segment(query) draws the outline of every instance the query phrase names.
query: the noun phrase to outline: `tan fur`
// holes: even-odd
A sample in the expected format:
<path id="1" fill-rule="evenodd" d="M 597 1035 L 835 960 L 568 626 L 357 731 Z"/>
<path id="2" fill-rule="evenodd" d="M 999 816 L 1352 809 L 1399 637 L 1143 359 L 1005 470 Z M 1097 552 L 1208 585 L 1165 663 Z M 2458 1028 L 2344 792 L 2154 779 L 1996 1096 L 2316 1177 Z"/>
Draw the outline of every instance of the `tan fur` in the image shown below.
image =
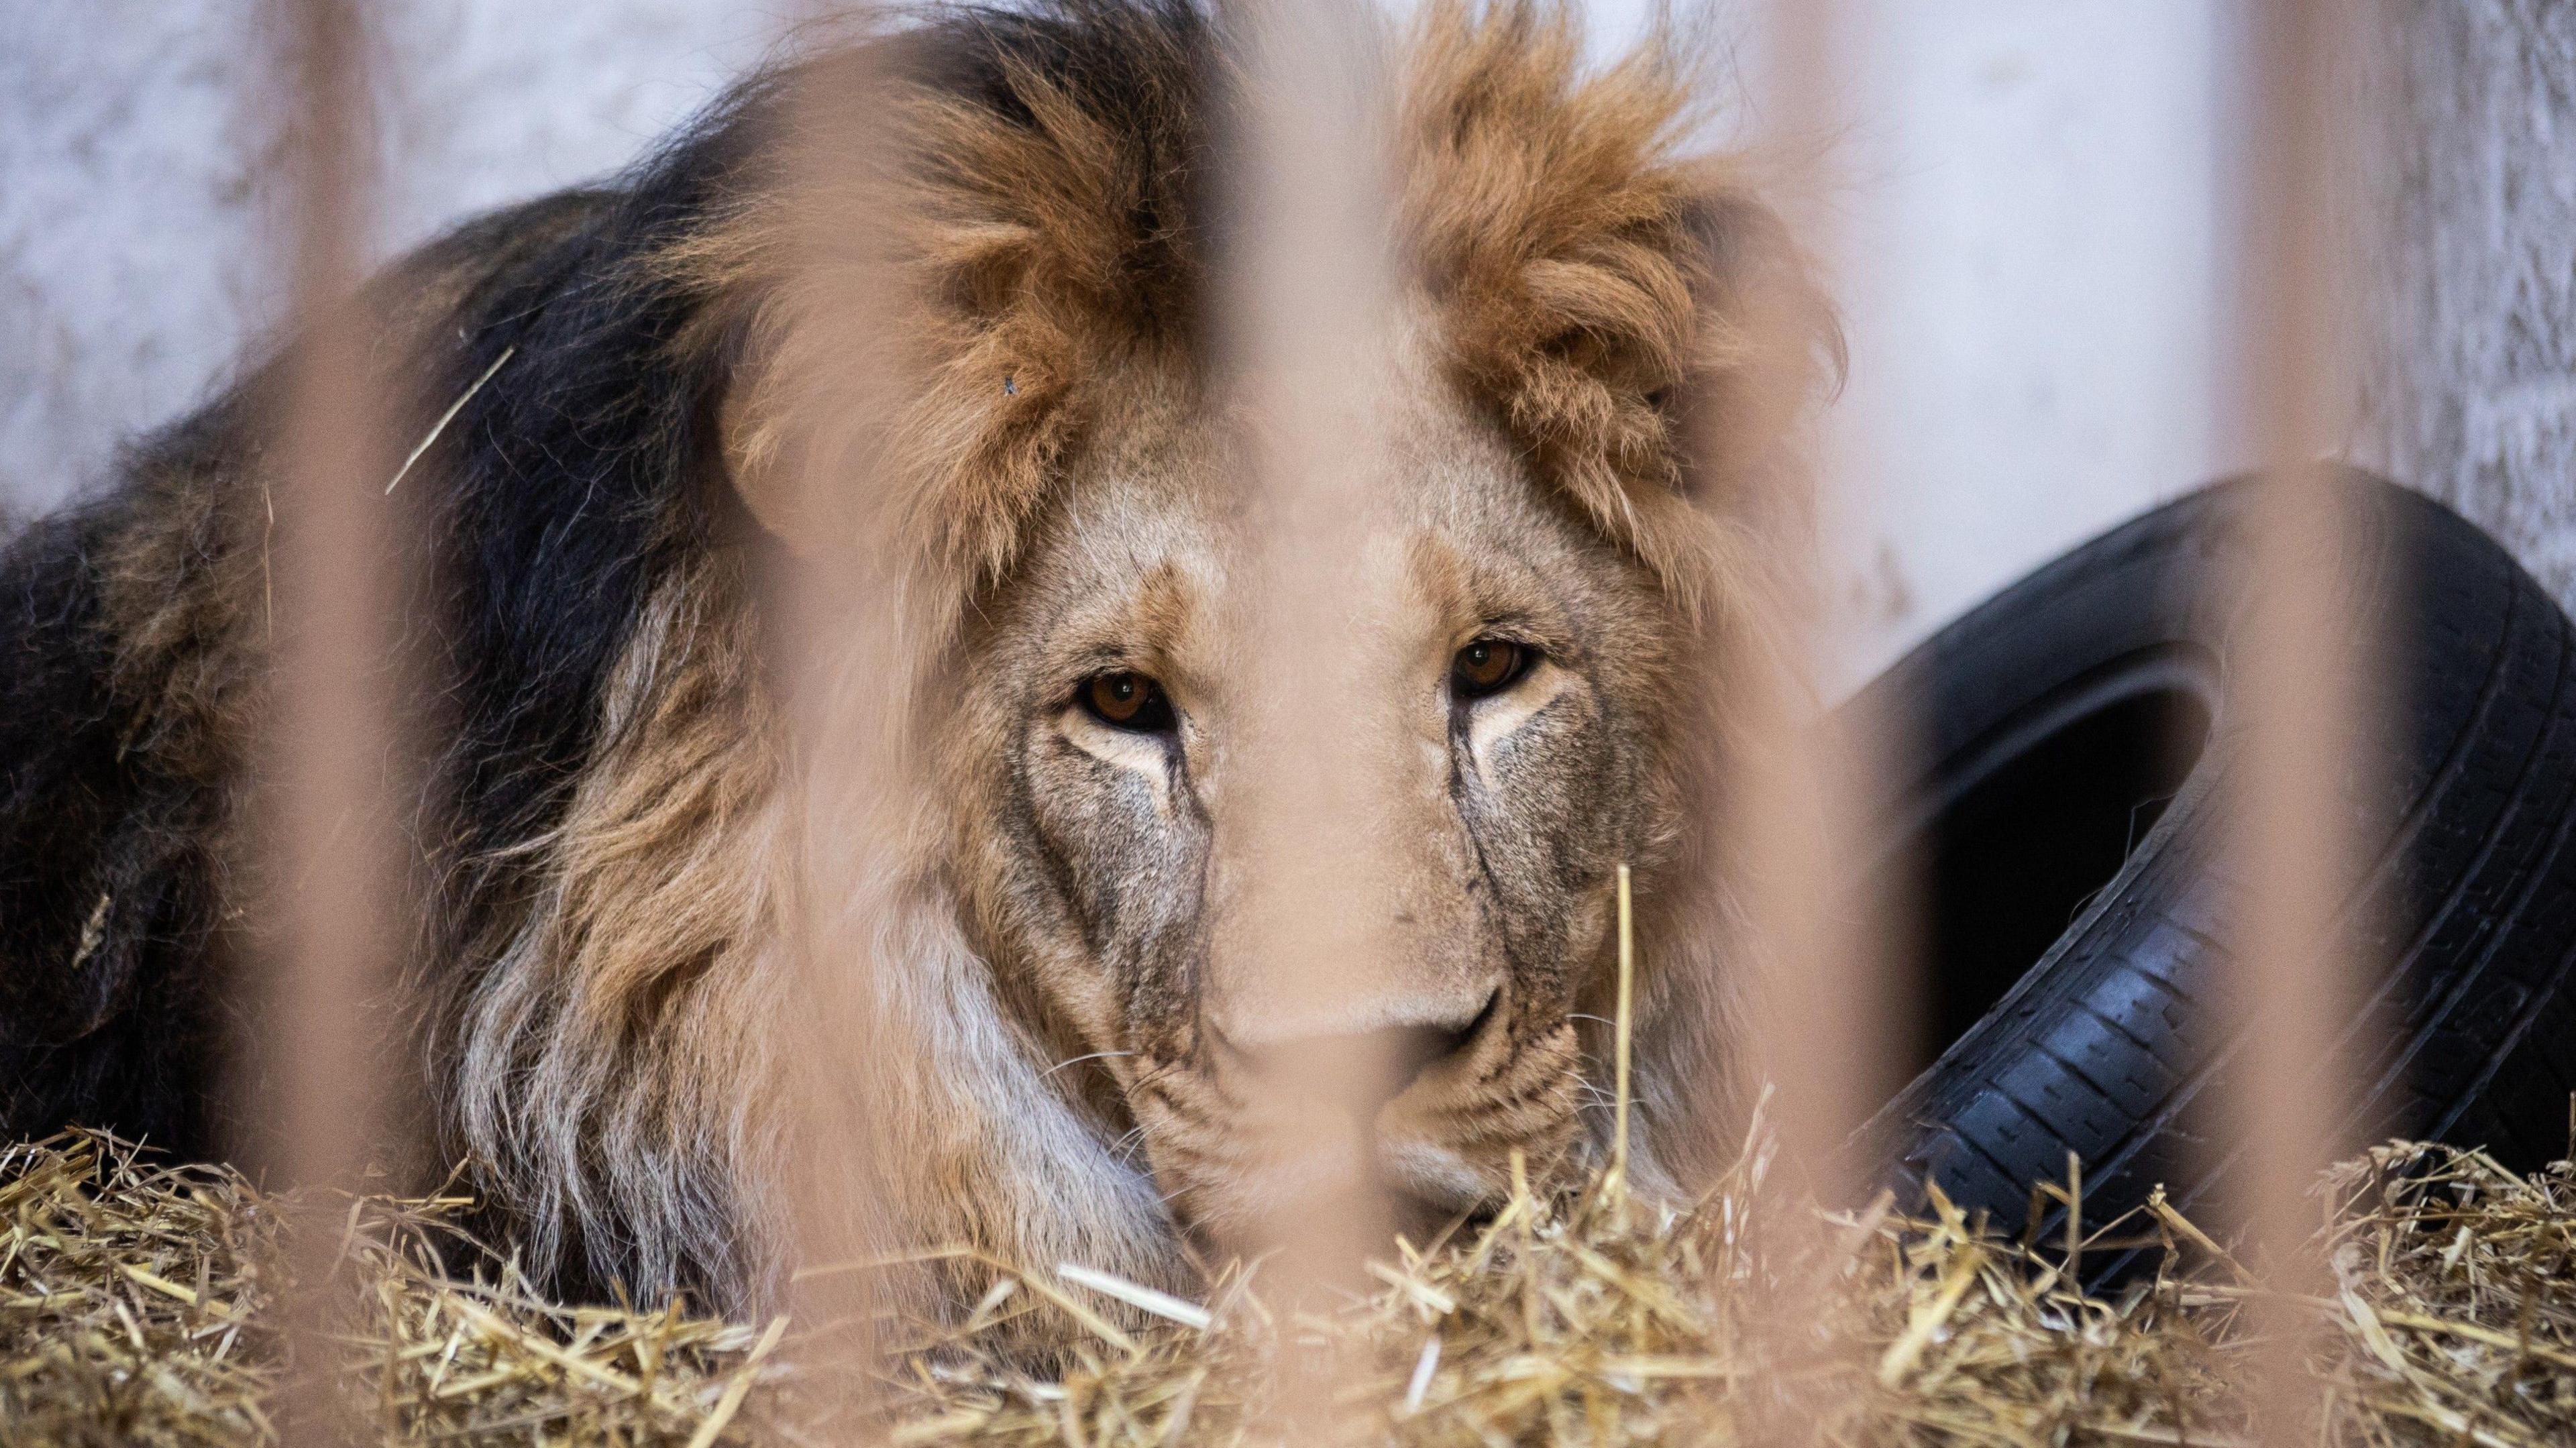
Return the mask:
<path id="1" fill-rule="evenodd" d="M 687 1280 L 681 1262 L 653 1257 L 679 1243 L 712 1244 L 736 1281 L 754 1281 L 768 1260 L 760 1234 L 768 1203 L 743 1190 L 764 1158 L 761 1089 L 770 1082 L 775 986 L 757 962 L 780 932 L 773 884 L 779 765 L 751 645 L 738 559 L 722 558 L 673 580 L 654 599 L 610 689 L 601 761 L 586 775 L 559 830 L 532 846 L 547 858 L 544 889 L 463 1014 L 455 1107 L 464 1141 L 506 1189 L 542 1259 L 565 1248 L 564 1235 L 614 1220 L 647 1252 L 647 1281 Z"/>
<path id="2" fill-rule="evenodd" d="M 1695 299 L 1706 283 L 1685 217 L 1713 177 L 1693 173 L 1667 152 L 1688 112 L 1676 78 L 1649 52 L 1593 77 L 1580 72 L 1580 32 L 1570 13 L 1509 5 L 1478 26 L 1447 9 L 1427 24 L 1407 88 L 1407 219 L 1443 318 L 1452 364 L 1492 404 L 1552 481 L 1583 506 L 1598 525 L 1670 574 L 1687 570 L 1659 501 L 1679 494 L 1683 464 L 1665 401 L 1706 361 L 1724 359 L 1736 339 L 1722 317 L 1699 317 Z"/>
<path id="3" fill-rule="evenodd" d="M 799 544 L 845 545 L 853 514 L 826 501 L 786 497 L 816 472 L 873 463 L 872 449 L 891 448 L 878 475 L 898 479 L 906 495 L 891 511 L 965 588 L 1001 578 L 1084 417 L 1079 382 L 1187 329 L 1195 263 L 1178 237 L 1133 234 L 1127 220 L 1149 206 L 1176 217 L 1186 206 L 1168 154 L 1194 143 L 1186 133 L 1153 138 L 1164 154 L 1144 153 L 1034 71 L 1013 78 L 1035 121 L 1030 130 L 999 124 L 983 110 L 875 72 L 863 54 L 828 64 L 811 85 L 809 132 L 872 141 L 880 164 L 838 168 L 800 192 L 795 150 L 782 147 L 777 183 L 728 224 L 671 250 L 667 264 L 714 300 L 681 347 L 739 346 L 743 369 L 728 399 L 728 460 L 735 485 L 775 532 Z M 847 364 L 852 332 L 900 338 L 888 359 L 902 396 L 873 395 Z M 1191 121 L 1172 96 L 1173 124 Z M 898 422 L 871 415 L 890 406 Z"/>

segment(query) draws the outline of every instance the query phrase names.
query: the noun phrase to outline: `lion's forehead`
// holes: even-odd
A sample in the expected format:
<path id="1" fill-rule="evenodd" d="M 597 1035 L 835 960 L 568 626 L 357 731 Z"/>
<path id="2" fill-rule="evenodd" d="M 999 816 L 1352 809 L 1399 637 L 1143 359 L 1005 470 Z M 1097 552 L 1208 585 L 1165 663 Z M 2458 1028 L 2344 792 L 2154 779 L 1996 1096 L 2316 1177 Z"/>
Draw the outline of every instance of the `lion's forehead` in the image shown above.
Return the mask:
<path id="1" fill-rule="evenodd" d="M 1162 417 L 1147 436 L 1119 437 L 1075 460 L 1022 564 L 985 605 L 994 651 L 1038 668 L 1128 650 L 1168 666 L 1217 668 L 1228 648 L 1221 624 L 1241 613 L 1247 588 L 1263 575 L 1251 560 L 1266 541 L 1255 469 L 1218 437 L 1215 420 Z M 1573 625 L 1591 610 L 1651 608 L 1645 571 L 1552 499 L 1499 433 L 1451 398 L 1412 407 L 1369 476 L 1346 494 L 1365 514 L 1362 567 L 1351 570 L 1382 619 L 1437 634 L 1476 627 L 1488 614 Z"/>

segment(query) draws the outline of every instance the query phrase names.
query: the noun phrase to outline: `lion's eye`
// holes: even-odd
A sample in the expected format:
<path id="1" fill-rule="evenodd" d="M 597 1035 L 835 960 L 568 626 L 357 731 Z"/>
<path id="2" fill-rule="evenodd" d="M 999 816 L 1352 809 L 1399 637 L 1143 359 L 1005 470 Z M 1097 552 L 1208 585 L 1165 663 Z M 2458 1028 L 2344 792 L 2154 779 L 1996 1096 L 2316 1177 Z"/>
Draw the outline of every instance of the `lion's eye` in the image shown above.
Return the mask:
<path id="1" fill-rule="evenodd" d="M 1461 700 L 1471 700 L 1497 693 L 1518 681 L 1536 661 L 1537 651 L 1522 645 L 1501 639 L 1479 639 L 1460 649 L 1452 661 L 1452 690 Z"/>
<path id="2" fill-rule="evenodd" d="M 1129 671 L 1096 675 L 1083 684 L 1078 697 L 1086 709 L 1101 721 L 1117 728 L 1142 732 L 1160 732 L 1174 728 L 1174 715 L 1160 687 L 1150 678 Z"/>

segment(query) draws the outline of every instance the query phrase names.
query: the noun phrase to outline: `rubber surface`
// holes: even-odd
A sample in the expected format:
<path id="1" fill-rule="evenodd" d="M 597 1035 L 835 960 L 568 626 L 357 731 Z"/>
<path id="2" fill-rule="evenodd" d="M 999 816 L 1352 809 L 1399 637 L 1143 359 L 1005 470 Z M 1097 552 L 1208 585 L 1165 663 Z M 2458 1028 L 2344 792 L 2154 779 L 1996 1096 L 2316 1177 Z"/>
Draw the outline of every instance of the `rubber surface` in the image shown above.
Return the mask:
<path id="1" fill-rule="evenodd" d="M 2069 553 L 1952 624 L 1871 686 L 1871 707 L 1915 714 L 1930 743 L 1905 816 L 1930 839 L 2023 850 L 1999 867 L 1935 863 L 1936 895 L 1988 880 L 1989 896 L 1950 900 L 1940 960 L 1953 966 L 2012 932 L 1991 880 L 2034 879 L 2047 844 L 1964 817 L 1980 799 L 2042 811 L 2103 771 L 2028 763 L 2108 711 L 2148 698 L 2182 734 L 2205 718 L 2208 736 L 2170 798 L 2134 802 L 2159 813 L 2060 934 L 1879 1118 L 1876 1140 L 1898 1142 L 1896 1178 L 1914 1192 L 1927 1182 L 2007 1226 L 2025 1223 L 2034 1181 L 2064 1181 L 2070 1154 L 2083 1162 L 2086 1220 L 2097 1223 L 2142 1204 L 2160 1182 L 2187 1211 L 2225 1182 L 2231 1155 L 2196 1120 L 2233 1054 L 2259 1035 L 2260 1023 L 2221 1018 L 2235 887 L 2219 849 L 2219 797 L 2237 755 L 2228 697 L 2231 631 L 2244 611 L 2222 582 L 2240 575 L 2244 486 L 2230 482 L 2169 504 Z M 2576 662 L 2569 618 L 2495 542 L 2438 504 L 2374 478 L 2347 475 L 2359 523 L 2344 568 L 2358 617 L 2377 620 L 2393 728 L 2366 750 L 2351 806 L 2373 867 L 2346 920 L 2363 959 L 2387 964 L 2373 985 L 2364 1094 L 2354 1128 L 2482 1146 L 2521 1168 L 2566 1154 L 2576 1062 L 2576 847 Z M 2057 1231 L 2063 1209 L 2050 1207 L 2039 1230 Z"/>

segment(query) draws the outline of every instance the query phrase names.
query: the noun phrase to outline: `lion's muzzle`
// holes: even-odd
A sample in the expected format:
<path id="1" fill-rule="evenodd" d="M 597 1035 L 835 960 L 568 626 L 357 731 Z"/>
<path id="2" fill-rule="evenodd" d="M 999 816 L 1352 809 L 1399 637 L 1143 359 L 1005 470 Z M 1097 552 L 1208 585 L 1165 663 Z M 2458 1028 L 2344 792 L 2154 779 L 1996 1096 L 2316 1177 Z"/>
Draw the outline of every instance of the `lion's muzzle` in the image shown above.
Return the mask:
<path id="1" fill-rule="evenodd" d="M 1202 1049 L 1188 1063 L 1153 1072 L 1137 1099 L 1149 1156 L 1185 1221 L 1223 1249 L 1260 1250 L 1286 1224 L 1363 1199 L 1382 1205 L 1415 1240 L 1454 1216 L 1500 1200 L 1513 1148 L 1544 1160 L 1568 1140 L 1579 1095 L 1572 1024 L 1516 1022 L 1512 987 L 1500 982 L 1463 1007 L 1421 1012 L 1404 1024 L 1351 1032 L 1203 1031 Z"/>

